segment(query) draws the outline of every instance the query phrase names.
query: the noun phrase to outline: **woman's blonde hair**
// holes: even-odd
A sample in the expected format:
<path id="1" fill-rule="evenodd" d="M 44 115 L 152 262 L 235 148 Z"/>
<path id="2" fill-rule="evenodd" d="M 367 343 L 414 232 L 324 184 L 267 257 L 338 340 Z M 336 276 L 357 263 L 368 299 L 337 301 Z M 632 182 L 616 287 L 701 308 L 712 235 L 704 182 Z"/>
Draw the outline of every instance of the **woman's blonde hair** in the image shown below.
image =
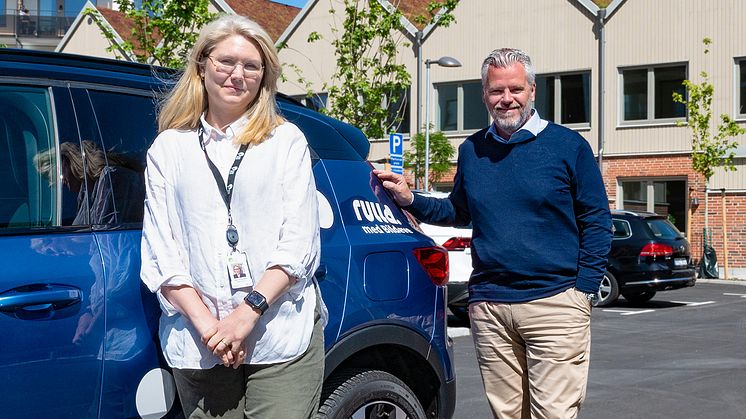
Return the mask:
<path id="1" fill-rule="evenodd" d="M 236 142 L 243 144 L 260 143 L 278 126 L 284 122 L 279 112 L 275 97 L 277 90 L 277 81 L 280 75 L 281 67 L 277 53 L 269 36 L 263 28 L 255 22 L 245 17 L 237 15 L 225 15 L 204 26 L 188 57 L 186 68 L 173 89 L 162 102 L 159 114 L 159 132 L 169 129 L 195 130 L 199 128 L 200 117 L 208 108 L 207 93 L 201 78 L 201 70 L 205 66 L 207 57 L 220 42 L 233 35 L 238 35 L 256 43 L 259 47 L 262 56 L 264 68 L 261 84 L 258 94 L 246 111 L 248 123 L 236 138 Z"/>

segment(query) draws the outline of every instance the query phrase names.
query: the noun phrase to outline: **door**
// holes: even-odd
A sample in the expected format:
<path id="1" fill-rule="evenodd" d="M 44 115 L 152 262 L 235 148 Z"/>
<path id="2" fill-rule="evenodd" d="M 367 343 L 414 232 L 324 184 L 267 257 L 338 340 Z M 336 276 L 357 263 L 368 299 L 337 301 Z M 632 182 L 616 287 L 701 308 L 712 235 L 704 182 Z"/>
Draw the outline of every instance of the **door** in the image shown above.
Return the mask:
<path id="1" fill-rule="evenodd" d="M 0 229 L 0 330 L 4 331 L 0 344 L 0 393 L 3 399 L 3 417 L 79 418 L 96 417 L 98 413 L 102 365 L 101 359 L 103 323 L 102 312 L 91 307 L 90 300 L 95 286 L 101 258 L 89 227 L 76 221 L 88 209 L 79 198 L 87 193 L 87 184 L 76 177 L 82 160 L 79 137 L 68 89 L 33 87 L 18 85 L 0 85 Z M 67 143 L 63 154 L 60 142 Z"/>

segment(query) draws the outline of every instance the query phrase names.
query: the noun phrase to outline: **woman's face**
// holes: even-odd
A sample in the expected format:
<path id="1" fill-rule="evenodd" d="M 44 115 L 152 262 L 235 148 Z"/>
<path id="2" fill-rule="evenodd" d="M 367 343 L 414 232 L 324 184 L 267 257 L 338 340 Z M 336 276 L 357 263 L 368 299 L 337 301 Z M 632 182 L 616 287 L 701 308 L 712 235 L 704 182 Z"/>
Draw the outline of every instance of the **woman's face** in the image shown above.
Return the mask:
<path id="1" fill-rule="evenodd" d="M 258 94 L 261 85 L 263 74 L 263 63 L 262 56 L 258 47 L 254 42 L 240 35 L 231 35 L 218 43 L 205 61 L 203 70 L 204 84 L 207 92 L 209 112 L 219 115 L 232 116 L 238 116 L 246 111 Z"/>

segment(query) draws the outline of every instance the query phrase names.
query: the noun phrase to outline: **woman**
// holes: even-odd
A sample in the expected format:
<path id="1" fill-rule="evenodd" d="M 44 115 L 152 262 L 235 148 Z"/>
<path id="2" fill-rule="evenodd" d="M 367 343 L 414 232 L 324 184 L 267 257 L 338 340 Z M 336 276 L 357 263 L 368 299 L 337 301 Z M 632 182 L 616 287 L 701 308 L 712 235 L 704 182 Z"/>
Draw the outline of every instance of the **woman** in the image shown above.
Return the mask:
<path id="1" fill-rule="evenodd" d="M 142 280 L 161 302 L 160 340 L 165 358 L 174 371 L 176 385 L 186 417 L 308 418 L 317 410 L 323 376 L 323 328 L 327 315 L 312 278 L 319 261 L 319 233 L 316 194 L 308 146 L 302 131 L 279 115 L 275 99 L 280 68 L 278 57 L 266 32 L 257 23 L 240 16 L 223 16 L 202 29 L 191 53 L 187 67 L 163 105 L 159 117 L 159 133 L 148 153 L 146 176 L 146 199 L 142 248 Z M 234 278 L 233 267 L 238 264 L 245 275 Z"/>

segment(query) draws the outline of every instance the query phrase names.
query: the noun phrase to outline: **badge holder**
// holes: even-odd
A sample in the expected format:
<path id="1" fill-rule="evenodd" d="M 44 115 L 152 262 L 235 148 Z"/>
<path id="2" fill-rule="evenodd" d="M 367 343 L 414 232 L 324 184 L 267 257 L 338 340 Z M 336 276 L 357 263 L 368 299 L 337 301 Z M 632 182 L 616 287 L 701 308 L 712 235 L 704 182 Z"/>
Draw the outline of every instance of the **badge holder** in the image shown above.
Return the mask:
<path id="1" fill-rule="evenodd" d="M 233 289 L 253 287 L 254 283 L 246 253 L 237 251 L 238 238 L 238 232 L 231 219 L 226 231 L 226 238 L 232 249 L 231 253 L 227 257 L 227 269 L 230 282 Z"/>

